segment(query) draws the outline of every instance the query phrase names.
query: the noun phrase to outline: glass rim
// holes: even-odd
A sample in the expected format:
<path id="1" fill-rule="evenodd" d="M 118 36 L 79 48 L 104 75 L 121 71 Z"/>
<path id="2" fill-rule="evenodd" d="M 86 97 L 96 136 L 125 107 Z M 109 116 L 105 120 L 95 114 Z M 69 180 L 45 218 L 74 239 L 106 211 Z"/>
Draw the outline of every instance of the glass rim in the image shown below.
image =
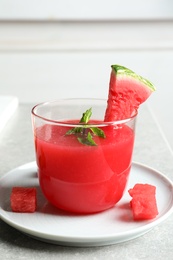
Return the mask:
<path id="1" fill-rule="evenodd" d="M 100 101 L 108 103 L 106 99 L 92 98 L 68 98 L 66 99 L 59 99 L 51 101 L 47 101 L 39 103 L 32 107 L 31 112 L 32 116 L 34 116 L 47 122 L 50 124 L 50 123 L 62 126 L 77 127 L 85 126 L 86 128 L 86 125 L 85 123 L 78 123 L 66 122 L 62 120 L 57 120 L 49 119 L 36 113 L 35 110 L 36 108 L 47 105 L 48 104 L 59 102 L 59 103 L 65 101 L 85 100 L 90 101 L 88 100 L 95 101 Z M 119 120 L 111 121 L 103 121 L 99 120 L 99 123 L 90 123 L 86 124 L 92 127 L 103 127 L 111 125 L 118 125 L 125 124 L 131 121 L 137 117 L 138 113 L 137 109 L 136 109 L 133 115 L 127 118 Z M 93 119 L 93 121 L 96 120 L 98 119 Z"/>

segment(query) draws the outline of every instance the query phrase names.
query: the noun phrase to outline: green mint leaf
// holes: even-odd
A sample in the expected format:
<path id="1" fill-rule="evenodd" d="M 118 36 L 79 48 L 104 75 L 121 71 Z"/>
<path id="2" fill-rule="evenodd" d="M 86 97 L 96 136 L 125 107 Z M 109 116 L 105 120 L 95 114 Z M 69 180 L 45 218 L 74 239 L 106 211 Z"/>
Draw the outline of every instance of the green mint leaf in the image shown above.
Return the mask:
<path id="1" fill-rule="evenodd" d="M 88 132 L 87 139 L 90 144 L 90 145 L 95 146 L 97 145 L 93 139 L 91 134 L 92 133 Z"/>
<path id="2" fill-rule="evenodd" d="M 80 121 L 80 123 L 86 123 L 87 124 L 92 114 L 92 108 L 89 109 L 85 111 L 87 112 L 83 113 L 82 117 Z"/>
<path id="3" fill-rule="evenodd" d="M 89 109 L 85 111 L 87 112 L 84 112 L 81 119 L 80 118 L 80 123 L 84 123 L 87 124 L 92 114 L 92 108 Z M 84 128 L 83 130 L 84 126 L 82 127 L 77 127 L 73 128 L 66 132 L 66 135 L 69 135 L 79 133 L 85 133 Z M 88 127 L 86 124 L 86 128 Z"/>
<path id="4" fill-rule="evenodd" d="M 75 128 L 71 128 L 73 129 L 68 130 L 65 135 L 71 135 L 76 133 L 76 129 Z"/>
<path id="5" fill-rule="evenodd" d="M 84 128 L 80 127 L 76 127 L 74 128 L 73 128 L 67 131 L 65 135 L 70 135 L 82 132 L 82 129 Z"/>
<path id="6" fill-rule="evenodd" d="M 106 138 L 106 136 L 103 130 L 99 128 L 95 127 L 91 127 L 90 130 L 97 136 L 98 136 L 102 138 Z"/>
<path id="7" fill-rule="evenodd" d="M 86 123 L 88 123 L 92 114 L 92 108 L 91 108 L 87 110 L 83 113 L 82 117 L 79 122 L 79 123 L 83 123 L 85 124 L 81 126 L 83 127 L 75 127 L 67 131 L 65 135 L 71 135 L 73 134 L 77 136 L 77 140 L 81 143 L 85 145 L 91 146 L 95 146 L 97 145 L 93 139 L 91 132 L 95 135 L 102 138 L 106 138 L 104 131 L 97 127 L 90 127 L 90 125 Z"/>
<path id="8" fill-rule="evenodd" d="M 89 131 L 88 134 L 86 137 L 79 137 L 77 138 L 79 142 L 85 145 L 92 146 L 97 146 L 97 145 L 93 139 L 91 134 Z"/>

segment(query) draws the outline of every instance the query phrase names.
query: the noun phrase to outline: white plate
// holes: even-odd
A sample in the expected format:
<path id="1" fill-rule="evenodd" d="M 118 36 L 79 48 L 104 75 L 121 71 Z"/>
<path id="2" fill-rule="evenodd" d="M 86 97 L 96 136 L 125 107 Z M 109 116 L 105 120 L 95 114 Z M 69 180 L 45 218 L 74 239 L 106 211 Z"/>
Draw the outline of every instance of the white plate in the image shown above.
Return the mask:
<path id="1" fill-rule="evenodd" d="M 1 178 L 0 183 L 0 217 L 8 224 L 26 234 L 40 240 L 61 245 L 78 246 L 93 246 L 114 244 L 130 240 L 139 236 L 147 232 L 152 228 L 167 218 L 173 210 L 173 185 L 171 181 L 159 172 L 140 164 L 133 163 L 130 177 L 127 189 L 121 201 L 113 208 L 104 212 L 90 215 L 80 215 L 70 214 L 59 210 L 49 204 L 43 196 L 39 187 L 35 162 L 33 162 L 19 167 L 11 171 Z M 156 196 L 159 213 L 158 217 L 153 220 L 147 221 L 133 221 L 131 210 L 129 205 L 130 197 L 127 190 L 132 187 L 137 183 L 148 183 L 156 186 Z M 10 206 L 10 195 L 12 186 L 36 186 L 38 193 L 38 205 L 36 213 L 12 213 Z"/>

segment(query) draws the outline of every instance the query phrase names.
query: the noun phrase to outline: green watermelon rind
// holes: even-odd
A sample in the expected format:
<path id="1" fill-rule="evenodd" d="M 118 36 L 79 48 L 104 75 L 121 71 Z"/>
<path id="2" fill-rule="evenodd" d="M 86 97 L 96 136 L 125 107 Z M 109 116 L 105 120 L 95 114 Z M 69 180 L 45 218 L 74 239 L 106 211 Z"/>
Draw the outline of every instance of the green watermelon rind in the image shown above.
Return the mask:
<path id="1" fill-rule="evenodd" d="M 134 79 L 139 81 L 141 83 L 148 87 L 151 91 L 155 91 L 156 90 L 154 85 L 148 80 L 137 74 L 131 70 L 123 66 L 119 65 L 116 64 L 111 66 L 113 70 L 116 74 L 117 76 L 121 76 L 130 77 Z"/>

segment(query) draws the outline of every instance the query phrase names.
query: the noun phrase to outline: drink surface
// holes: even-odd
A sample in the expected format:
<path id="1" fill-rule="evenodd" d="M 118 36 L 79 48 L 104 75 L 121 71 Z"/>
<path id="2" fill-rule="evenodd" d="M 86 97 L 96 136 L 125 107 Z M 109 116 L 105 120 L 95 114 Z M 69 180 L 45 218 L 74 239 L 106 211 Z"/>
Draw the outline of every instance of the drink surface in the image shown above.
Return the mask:
<path id="1" fill-rule="evenodd" d="M 97 146 L 89 146 L 81 144 L 77 139 L 77 135 L 65 135 L 70 128 L 69 127 L 52 125 L 45 124 L 35 130 L 35 140 L 36 154 L 40 184 L 43 192 L 49 201 L 57 207 L 68 211 L 82 213 L 89 213 L 101 211 L 111 207 L 122 197 L 128 178 L 131 165 L 132 154 L 134 141 L 134 133 L 132 129 L 126 125 L 116 126 L 106 126 L 101 128 L 105 131 L 106 138 L 101 138 L 93 135 L 93 138 L 97 144 Z"/>

